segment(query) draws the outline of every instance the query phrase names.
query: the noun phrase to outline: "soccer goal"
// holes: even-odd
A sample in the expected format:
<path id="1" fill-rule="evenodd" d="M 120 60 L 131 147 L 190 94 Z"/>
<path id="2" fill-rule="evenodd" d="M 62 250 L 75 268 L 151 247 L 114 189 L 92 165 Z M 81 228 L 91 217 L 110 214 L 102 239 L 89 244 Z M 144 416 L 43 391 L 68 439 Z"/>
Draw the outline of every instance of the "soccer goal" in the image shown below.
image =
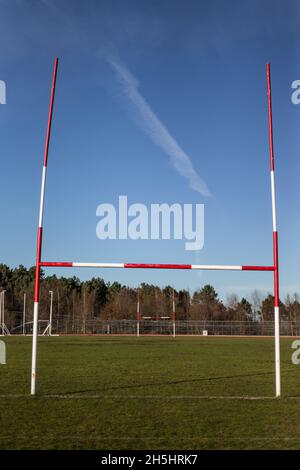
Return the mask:
<path id="1" fill-rule="evenodd" d="M 43 214 L 48 155 L 56 83 L 58 63 L 58 58 L 55 58 L 52 80 L 49 109 L 43 164 L 40 199 L 39 218 L 37 237 L 37 245 L 35 278 L 33 335 L 32 346 L 31 395 L 36 394 L 38 329 L 39 309 L 40 281 L 40 272 L 42 267 L 61 267 L 92 268 L 109 269 L 113 268 L 124 269 L 160 269 L 201 270 L 221 270 L 244 271 L 269 271 L 273 273 L 274 279 L 274 314 L 275 336 L 275 394 L 278 398 L 281 394 L 280 361 L 279 299 L 278 253 L 278 239 L 276 221 L 275 182 L 274 169 L 274 156 L 273 133 L 271 87 L 270 66 L 269 62 L 266 67 L 267 89 L 268 115 L 270 160 L 271 191 L 272 207 L 273 235 L 273 263 L 267 266 L 257 265 L 210 265 L 188 264 L 160 264 L 138 263 L 120 263 L 86 262 L 42 261 Z"/>
<path id="2" fill-rule="evenodd" d="M 28 321 L 12 329 L 11 332 L 13 334 L 21 334 L 25 336 L 32 336 L 33 334 L 33 330 L 34 322 L 32 321 Z M 50 325 L 50 324 L 49 320 L 40 320 L 39 318 L 38 323 L 38 336 L 51 336 Z"/>

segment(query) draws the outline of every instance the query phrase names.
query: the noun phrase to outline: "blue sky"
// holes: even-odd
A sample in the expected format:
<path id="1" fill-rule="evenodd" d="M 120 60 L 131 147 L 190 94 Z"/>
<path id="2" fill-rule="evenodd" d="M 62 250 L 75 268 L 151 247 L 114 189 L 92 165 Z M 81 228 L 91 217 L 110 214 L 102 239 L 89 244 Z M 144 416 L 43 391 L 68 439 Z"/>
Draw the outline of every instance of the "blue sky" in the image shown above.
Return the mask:
<path id="1" fill-rule="evenodd" d="M 56 55 L 60 60 L 48 168 L 45 209 L 43 259 L 72 261 L 198 263 L 205 264 L 272 264 L 272 234 L 265 65 L 271 61 L 275 142 L 281 291 L 283 296 L 299 290 L 299 164 L 299 126 L 300 107 L 291 103 L 291 82 L 300 78 L 299 53 L 296 46 L 299 35 L 299 2 L 264 1 L 88 1 L 16 1 L 0 0 L 0 77 L 7 85 L 7 104 L 0 107 L 0 145 L 1 167 L 0 204 L 1 214 L 0 261 L 13 266 L 34 264 L 41 170 L 53 60 Z M 205 247 L 197 253 L 185 251 L 183 241 L 163 241 L 99 240 L 96 236 L 96 207 L 103 202 L 117 204 L 119 195 L 127 195 L 129 203 L 205 203 Z M 272 291 L 272 273 L 143 271 L 57 270 L 60 275 L 77 275 L 84 280 L 94 275 L 132 285 L 149 282 L 193 290 L 211 282 L 223 298 L 232 292 L 248 296 L 256 288 L 264 293 Z M 190 179 L 175 170 L 165 137 L 160 146 L 141 116 L 137 101 L 132 102 L 123 81 L 126 71 L 140 103 L 145 104 L 187 157 L 204 185 L 193 190 Z M 206 184 L 210 195 L 203 189 Z"/>

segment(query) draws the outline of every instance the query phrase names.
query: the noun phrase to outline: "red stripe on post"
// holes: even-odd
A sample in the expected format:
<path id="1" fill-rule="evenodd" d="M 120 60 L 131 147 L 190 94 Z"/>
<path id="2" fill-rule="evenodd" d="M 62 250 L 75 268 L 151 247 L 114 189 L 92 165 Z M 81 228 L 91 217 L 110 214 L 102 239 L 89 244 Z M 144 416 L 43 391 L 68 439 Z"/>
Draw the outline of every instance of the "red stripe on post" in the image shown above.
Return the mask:
<path id="1" fill-rule="evenodd" d="M 123 268 L 135 268 L 140 269 L 138 268 L 147 269 L 192 269 L 190 264 L 147 264 L 129 263 L 125 263 Z"/>
<path id="2" fill-rule="evenodd" d="M 73 267 L 73 263 L 71 262 L 40 262 L 40 266 L 51 267 Z"/>
<path id="3" fill-rule="evenodd" d="M 267 67 L 267 84 L 268 104 L 268 115 L 269 133 L 269 137 L 270 157 L 270 165 L 271 171 L 274 171 L 274 156 L 273 135 L 273 130 L 272 111 L 271 90 L 271 82 L 270 69 L 270 65 L 268 62 Z"/>
<path id="4" fill-rule="evenodd" d="M 44 152 L 44 166 L 47 166 L 48 154 L 49 145 L 52 121 L 53 107 L 54 103 L 55 89 L 57 72 L 58 62 L 58 58 L 55 58 L 54 62 L 54 66 L 52 82 L 50 100 L 50 104 L 48 117 L 48 121 L 47 128 L 45 145 Z"/>
<path id="5" fill-rule="evenodd" d="M 253 271 L 274 271 L 275 267 L 273 266 L 242 266 L 242 270 Z"/>

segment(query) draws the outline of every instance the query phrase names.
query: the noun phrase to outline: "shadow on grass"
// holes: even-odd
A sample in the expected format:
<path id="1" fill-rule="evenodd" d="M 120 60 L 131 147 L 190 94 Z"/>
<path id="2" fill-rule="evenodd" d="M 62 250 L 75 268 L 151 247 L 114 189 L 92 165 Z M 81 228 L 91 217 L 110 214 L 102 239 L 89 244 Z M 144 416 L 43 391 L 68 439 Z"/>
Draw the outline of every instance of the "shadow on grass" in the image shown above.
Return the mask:
<path id="1" fill-rule="evenodd" d="M 116 386 L 106 387 L 102 389 L 94 388 L 65 392 L 63 393 L 69 395 L 81 393 L 101 393 L 110 391 L 125 390 L 129 390 L 142 388 L 147 387 L 151 387 L 175 385 L 188 384 L 206 382 L 212 382 L 222 380 L 229 380 L 234 379 L 255 377 L 262 376 L 270 376 L 274 375 L 274 371 L 270 372 L 265 372 L 246 374 L 233 375 L 210 377 L 206 377 L 190 379 L 172 380 L 163 381 L 155 382 L 145 382 L 141 384 L 120 385 Z"/>

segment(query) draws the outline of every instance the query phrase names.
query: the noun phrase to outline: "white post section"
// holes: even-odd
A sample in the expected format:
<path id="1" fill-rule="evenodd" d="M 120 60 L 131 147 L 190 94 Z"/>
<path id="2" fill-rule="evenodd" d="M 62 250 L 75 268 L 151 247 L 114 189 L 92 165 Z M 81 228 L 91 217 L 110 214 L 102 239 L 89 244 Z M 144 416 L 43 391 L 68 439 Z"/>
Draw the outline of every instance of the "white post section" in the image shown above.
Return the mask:
<path id="1" fill-rule="evenodd" d="M 6 334 L 9 334 L 9 332 L 5 324 L 5 296 L 6 290 L 2 290 L 0 294 L 0 335 L 3 336 Z"/>
<path id="2" fill-rule="evenodd" d="M 43 223 L 44 202 L 46 179 L 47 167 L 45 164 L 43 167 L 41 185 L 40 199 L 39 218 L 39 227 L 42 227 Z"/>
<path id="3" fill-rule="evenodd" d="M 36 386 L 36 371 L 37 353 L 37 349 L 38 327 L 38 310 L 39 302 L 34 302 L 34 307 L 33 324 L 33 328 L 32 349 L 32 360 L 31 381 L 31 394 L 35 396 Z"/>
<path id="4" fill-rule="evenodd" d="M 271 176 L 271 192 L 272 210 L 272 216 L 273 232 L 277 232 L 276 210 L 276 201 L 275 182 L 275 175 L 274 170 L 271 170 L 270 174 Z"/>
<path id="5" fill-rule="evenodd" d="M 25 330 L 26 314 L 26 293 L 24 293 L 23 300 L 23 327 L 22 331 L 23 333 L 23 337 L 25 334 Z"/>
<path id="6" fill-rule="evenodd" d="M 5 292 L 7 291 L 3 290 L 2 293 L 2 332 L 4 336 L 5 333 Z"/>
<path id="7" fill-rule="evenodd" d="M 280 397 L 281 395 L 281 383 L 280 350 L 280 326 L 279 307 L 275 305 L 274 310 L 274 316 L 275 338 L 275 370 L 276 392 L 276 397 Z"/>
<path id="8" fill-rule="evenodd" d="M 50 295 L 50 310 L 49 327 L 49 336 L 53 335 L 52 334 L 52 320 L 53 304 L 53 291 L 49 291 Z"/>
<path id="9" fill-rule="evenodd" d="M 173 337 L 177 336 L 176 335 L 176 317 L 175 302 L 174 289 L 173 287 L 172 300 L 172 315 L 173 331 Z"/>
<path id="10" fill-rule="evenodd" d="M 138 288 L 137 295 L 137 319 L 136 317 L 137 325 L 137 337 L 141 336 L 140 335 L 140 301 L 139 294 L 139 290 Z"/>

